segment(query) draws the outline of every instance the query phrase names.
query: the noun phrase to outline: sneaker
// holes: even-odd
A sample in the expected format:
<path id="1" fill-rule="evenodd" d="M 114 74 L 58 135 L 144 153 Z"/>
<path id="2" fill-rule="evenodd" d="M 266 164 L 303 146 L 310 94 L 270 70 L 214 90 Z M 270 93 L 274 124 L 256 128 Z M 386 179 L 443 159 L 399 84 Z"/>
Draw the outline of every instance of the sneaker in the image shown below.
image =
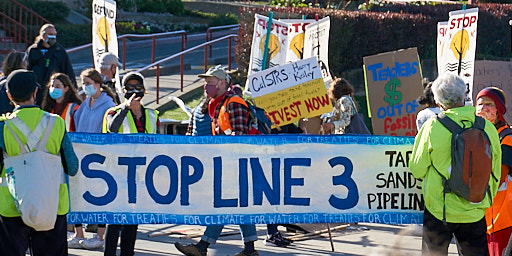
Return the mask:
<path id="1" fill-rule="evenodd" d="M 67 240 L 68 240 L 74 237 L 76 235 L 74 234 L 76 233 L 67 231 Z"/>
<path id="2" fill-rule="evenodd" d="M 264 242 L 264 244 L 268 246 L 272 246 L 285 247 L 289 245 L 292 241 L 289 239 L 284 238 L 279 232 L 278 233 L 271 235 L 267 235 L 267 237 Z"/>
<path id="3" fill-rule="evenodd" d="M 175 246 L 179 251 L 185 255 L 190 256 L 205 256 L 207 255 L 207 251 L 199 251 L 199 249 L 194 245 L 193 244 L 189 245 L 182 245 L 181 243 L 177 242 L 176 241 Z"/>
<path id="4" fill-rule="evenodd" d="M 236 254 L 233 256 L 259 256 L 259 254 L 255 249 L 253 252 L 249 253 L 247 253 L 243 251 Z"/>
<path id="5" fill-rule="evenodd" d="M 79 249 L 83 248 L 81 244 L 80 245 L 80 241 L 84 240 L 84 238 L 79 238 L 75 236 L 68 238 L 67 242 L 68 244 L 68 248 L 75 249 Z"/>
<path id="6" fill-rule="evenodd" d="M 86 239 L 82 240 L 79 242 L 82 247 L 86 249 L 95 249 L 100 248 L 104 246 L 104 241 L 102 241 L 100 240 L 98 235 L 96 234 L 90 239 Z"/>

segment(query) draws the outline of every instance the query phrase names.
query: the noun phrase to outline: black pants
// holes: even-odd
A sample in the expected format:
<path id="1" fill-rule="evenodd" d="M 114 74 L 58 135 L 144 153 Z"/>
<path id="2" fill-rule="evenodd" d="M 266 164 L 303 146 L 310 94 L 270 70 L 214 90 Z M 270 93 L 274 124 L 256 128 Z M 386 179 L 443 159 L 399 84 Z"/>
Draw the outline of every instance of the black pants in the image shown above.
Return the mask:
<path id="1" fill-rule="evenodd" d="M 21 217 L 7 217 L 1 216 L 0 225 L 0 255 L 19 256 L 25 256 L 26 251 L 29 247 L 33 256 L 63 256 L 68 255 L 67 248 L 67 240 L 66 215 L 58 215 L 54 228 L 54 229 L 47 231 L 37 231 L 23 223 Z"/>
<path id="2" fill-rule="evenodd" d="M 121 231 L 121 245 L 120 243 L 121 251 L 121 256 L 134 256 L 134 249 L 137 233 L 138 225 L 112 225 L 108 224 L 105 235 L 105 243 L 104 256 L 113 256 L 117 255 L 116 253 L 119 234 Z"/>
<path id="3" fill-rule="evenodd" d="M 422 254 L 425 255 L 448 255 L 448 248 L 452 238 L 454 235 L 458 243 L 459 253 L 461 253 L 465 256 L 487 256 L 487 250 L 486 226 L 485 217 L 478 221 L 473 223 L 448 223 L 445 226 L 442 221 L 436 218 L 425 208 L 423 220 L 423 231 Z"/>

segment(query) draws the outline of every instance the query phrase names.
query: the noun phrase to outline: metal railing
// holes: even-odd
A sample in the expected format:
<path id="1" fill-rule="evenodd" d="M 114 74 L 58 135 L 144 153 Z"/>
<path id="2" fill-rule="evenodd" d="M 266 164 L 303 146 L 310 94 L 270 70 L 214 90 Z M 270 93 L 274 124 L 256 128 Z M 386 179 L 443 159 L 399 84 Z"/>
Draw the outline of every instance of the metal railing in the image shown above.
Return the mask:
<path id="1" fill-rule="evenodd" d="M 4 48 L 8 48 L 16 50 L 25 50 L 23 49 L 18 49 L 18 42 L 25 42 L 25 47 L 27 40 L 27 27 L 18 22 L 12 18 L 1 12 L 0 11 L 0 16 L 2 20 L 0 24 L 0 28 L 4 31 L 5 35 L 6 36 L 0 37 L 0 43 Z"/>
<path id="2" fill-rule="evenodd" d="M 5 31 L 6 34 L 5 37 L 10 37 L 16 40 L 20 39 L 21 41 L 17 41 L 13 43 L 24 43 L 27 48 L 31 43 L 31 36 L 39 35 L 39 30 L 41 26 L 47 23 L 51 23 L 51 22 L 22 4 L 14 0 L 1 0 L 2 6 L 0 13 L 3 13 L 2 18 L 2 24 L 4 28 L 9 27 L 17 27 L 17 29 L 10 31 Z M 4 18 L 6 17 L 10 17 L 10 19 Z"/>
<path id="3" fill-rule="evenodd" d="M 156 37 L 160 37 L 174 35 L 181 35 L 181 51 L 184 51 L 186 43 L 187 43 L 187 35 L 186 31 L 182 30 L 178 31 L 176 31 L 160 33 L 150 34 L 145 35 L 135 34 L 126 34 L 119 36 L 118 35 L 118 40 L 122 38 L 122 58 L 123 70 L 127 69 L 126 68 L 126 38 L 150 38 L 152 39 L 151 62 L 154 63 L 155 61 Z"/>
<path id="4" fill-rule="evenodd" d="M 233 24 L 235 25 L 227 25 L 221 26 L 209 27 L 206 32 L 206 42 L 207 42 L 213 39 L 213 31 L 224 30 L 236 28 L 239 29 L 241 25 L 237 24 Z M 209 56 L 211 59 L 212 55 L 212 47 L 210 44 L 209 51 Z M 206 73 L 206 70 L 205 71 Z"/>
<path id="5" fill-rule="evenodd" d="M 183 56 L 188 53 L 195 51 L 199 49 L 204 48 L 204 67 L 206 72 L 207 64 L 207 48 L 211 45 L 228 39 L 228 70 L 231 70 L 231 42 L 232 38 L 238 38 L 238 34 L 231 34 L 201 44 L 193 47 L 160 60 L 137 70 L 137 72 L 141 72 L 149 69 L 156 66 L 156 103 L 159 104 L 159 88 L 160 68 L 160 64 L 164 63 L 173 59 L 180 57 L 180 67 L 181 79 L 180 77 L 181 83 L 180 90 L 183 91 L 183 83 L 184 65 Z"/>

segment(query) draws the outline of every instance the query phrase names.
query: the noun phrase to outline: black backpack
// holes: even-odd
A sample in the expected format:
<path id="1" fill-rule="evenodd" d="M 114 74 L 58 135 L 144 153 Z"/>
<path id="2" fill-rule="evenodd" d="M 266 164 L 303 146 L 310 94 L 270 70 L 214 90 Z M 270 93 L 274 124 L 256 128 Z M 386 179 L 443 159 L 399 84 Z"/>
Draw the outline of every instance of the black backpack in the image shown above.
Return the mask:
<path id="1" fill-rule="evenodd" d="M 481 202 L 484 198 L 487 192 L 491 201 L 492 199 L 488 183 L 491 176 L 497 181 L 497 179 L 492 173 L 492 152 L 490 140 L 484 130 L 485 126 L 485 121 L 483 118 L 476 116 L 475 121 L 471 127 L 461 127 L 443 113 L 437 115 L 437 120 L 452 133 L 451 148 L 451 173 L 449 178 L 447 179 L 436 169 L 439 175 L 442 177 L 444 197 L 445 199 L 446 193 L 453 193 L 461 197 L 470 202 L 476 203 Z M 444 205 L 443 210 L 443 223 L 446 223 L 446 214 Z"/>

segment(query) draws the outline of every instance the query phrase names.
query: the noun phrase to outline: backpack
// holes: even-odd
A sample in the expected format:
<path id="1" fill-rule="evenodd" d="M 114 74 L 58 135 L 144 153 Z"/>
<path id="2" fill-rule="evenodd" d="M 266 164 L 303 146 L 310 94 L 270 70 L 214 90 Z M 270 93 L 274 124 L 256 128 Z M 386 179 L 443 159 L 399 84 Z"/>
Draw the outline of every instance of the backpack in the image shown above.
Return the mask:
<path id="1" fill-rule="evenodd" d="M 238 96 L 233 96 L 228 99 L 226 106 L 228 105 L 230 100 L 234 97 L 238 97 L 245 101 L 248 107 L 249 111 L 248 125 L 249 129 L 249 135 L 264 134 L 271 134 L 271 128 L 272 124 L 270 120 L 265 113 L 264 109 L 258 107 L 254 105 L 242 98 Z"/>
<path id="2" fill-rule="evenodd" d="M 7 186 L 23 222 L 37 231 L 46 231 L 54 228 L 57 215 L 59 200 L 60 184 L 65 182 L 65 178 L 60 155 L 54 155 L 47 152 L 46 145 L 54 125 L 56 116 L 45 113 L 33 131 L 20 119 L 16 117 L 11 119 L 12 124 L 20 130 L 27 138 L 28 142 L 24 145 L 14 131 L 8 121 L 4 123 L 14 136 L 20 147 L 20 154 L 15 156 L 5 156 L 4 161 L 6 176 Z M 32 151 L 35 147 L 36 151 Z"/>
<path id="3" fill-rule="evenodd" d="M 448 193 L 453 193 L 461 197 L 470 202 L 475 203 L 481 202 L 485 198 L 485 194 L 488 193 L 491 200 L 492 200 L 490 189 L 488 184 L 491 174 L 497 180 L 492 173 L 492 153 L 490 140 L 484 130 L 486 120 L 476 115 L 475 120 L 471 127 L 465 128 L 461 127 L 443 113 L 437 115 L 437 120 L 452 133 L 451 148 L 451 172 L 448 180 L 436 169 L 442 179 L 444 190 L 444 196 Z M 443 223 L 446 223 L 445 205 L 443 208 Z"/>

